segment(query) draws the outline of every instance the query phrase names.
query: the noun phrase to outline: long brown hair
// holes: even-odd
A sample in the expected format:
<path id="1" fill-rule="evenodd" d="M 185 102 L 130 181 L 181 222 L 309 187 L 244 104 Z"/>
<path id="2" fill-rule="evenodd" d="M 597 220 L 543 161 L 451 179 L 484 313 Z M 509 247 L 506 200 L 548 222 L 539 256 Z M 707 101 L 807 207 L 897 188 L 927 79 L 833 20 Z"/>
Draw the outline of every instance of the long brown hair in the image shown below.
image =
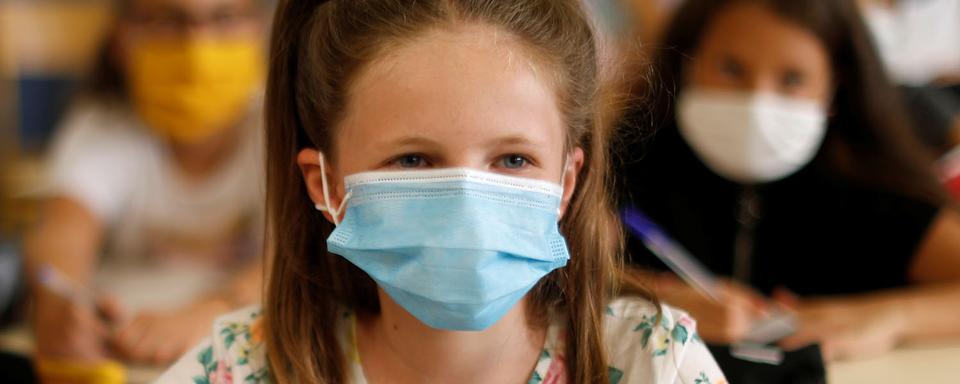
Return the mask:
<path id="1" fill-rule="evenodd" d="M 667 130 L 676 131 L 675 100 L 683 84 L 684 69 L 697 49 L 713 18 L 728 7 L 745 2 L 760 4 L 778 16 L 807 30 L 820 40 L 830 57 L 835 89 L 827 138 L 814 163 L 819 168 L 843 177 L 940 205 L 947 204 L 947 196 L 933 174 L 931 155 L 923 150 L 911 126 L 899 95 L 889 79 L 854 0 L 807 1 L 787 0 L 688 0 L 677 10 L 664 35 L 652 67 L 655 77 L 652 82 L 643 78 L 636 82 L 632 91 L 634 97 L 646 98 L 648 102 L 635 107 L 624 120 L 624 132 L 636 131 L 648 132 L 647 124 L 664 125 Z M 644 155 L 646 150 L 633 150 L 633 161 Z M 653 144 L 660 146 L 682 145 L 674 141 Z M 633 149 L 646 144 L 633 139 Z"/>
<path id="2" fill-rule="evenodd" d="M 328 253 L 325 240 L 335 227 L 314 210 L 294 158 L 303 148 L 317 148 L 330 155 L 336 126 L 345 109 L 348 87 L 360 69 L 393 44 L 410 40 L 429 28 L 467 22 L 492 25 L 516 36 L 531 55 L 554 74 L 566 125 L 567 148 L 580 147 L 585 151 L 585 163 L 569 209 L 560 225 L 572 252 L 569 265 L 546 276 L 531 292 L 531 310 L 541 315 L 551 308 L 561 309 L 568 319 L 568 357 L 571 379 L 578 383 L 607 383 L 607 362 L 601 327 L 606 303 L 620 280 L 621 228 L 612 204 L 607 140 L 609 135 L 597 114 L 598 98 L 597 59 L 594 37 L 577 0 L 531 0 L 515 2 L 496 0 L 352 0 L 348 1 L 282 0 L 274 22 L 266 100 L 268 210 L 272 263 L 265 304 L 267 352 L 273 377 L 278 382 L 340 383 L 346 380 L 345 358 L 338 341 L 338 315 L 344 308 L 363 313 L 379 312 L 376 285 L 366 274 L 341 257 Z"/>

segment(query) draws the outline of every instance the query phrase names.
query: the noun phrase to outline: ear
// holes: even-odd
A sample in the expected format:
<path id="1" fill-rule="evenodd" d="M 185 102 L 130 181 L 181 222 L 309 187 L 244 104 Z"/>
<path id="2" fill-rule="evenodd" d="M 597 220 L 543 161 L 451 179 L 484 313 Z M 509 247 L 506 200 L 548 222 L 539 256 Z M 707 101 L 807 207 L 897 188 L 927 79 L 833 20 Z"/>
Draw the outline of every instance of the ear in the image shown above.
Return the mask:
<path id="1" fill-rule="evenodd" d="M 327 174 L 326 177 L 328 191 L 330 199 L 330 205 L 326 204 L 320 162 L 320 152 L 314 149 L 307 148 L 300 151 L 297 157 L 297 163 L 301 171 L 306 188 L 311 199 L 315 206 L 329 207 L 334 208 L 340 207 L 344 193 L 342 182 L 342 178 L 338 176 L 334 166 L 327 157 L 325 166 Z M 334 223 L 332 213 L 328 212 L 322 212 L 327 221 Z M 339 219 L 342 219 L 342 213 Z"/>
<path id="2" fill-rule="evenodd" d="M 576 189 L 579 175 L 584 163 L 584 153 L 581 147 L 577 147 L 568 154 L 569 158 L 566 162 L 566 169 L 563 170 L 563 189 L 559 217 L 561 220 L 566 212 L 573 195 Z"/>

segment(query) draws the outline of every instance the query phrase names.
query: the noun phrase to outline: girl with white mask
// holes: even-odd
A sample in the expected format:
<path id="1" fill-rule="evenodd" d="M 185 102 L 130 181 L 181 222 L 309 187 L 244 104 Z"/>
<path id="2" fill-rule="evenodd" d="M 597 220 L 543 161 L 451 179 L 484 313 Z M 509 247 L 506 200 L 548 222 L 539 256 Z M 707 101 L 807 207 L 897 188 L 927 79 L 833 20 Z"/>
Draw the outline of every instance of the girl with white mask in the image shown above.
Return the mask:
<path id="1" fill-rule="evenodd" d="M 663 124 L 656 137 L 627 141 L 624 170 L 627 204 L 641 208 L 712 271 L 731 278 L 720 285 L 722 300 L 712 301 L 669 276 L 656 278 L 664 301 L 687 309 L 701 319 L 702 335 L 710 343 L 724 345 L 743 340 L 752 322 L 782 305 L 796 312 L 799 331 L 779 342 L 787 350 L 819 343 L 826 360 L 864 357 L 889 350 L 900 343 L 922 337 L 960 336 L 960 327 L 948 320 L 960 317 L 960 295 L 960 221 L 931 172 L 910 131 L 895 92 L 885 75 L 853 1 L 733 0 L 689 0 L 681 7 L 665 33 L 654 67 L 656 83 L 651 92 L 653 105 L 638 106 L 624 121 L 624 127 L 635 132 L 650 122 Z M 634 262 L 643 264 L 652 257 L 637 240 L 629 246 Z"/>

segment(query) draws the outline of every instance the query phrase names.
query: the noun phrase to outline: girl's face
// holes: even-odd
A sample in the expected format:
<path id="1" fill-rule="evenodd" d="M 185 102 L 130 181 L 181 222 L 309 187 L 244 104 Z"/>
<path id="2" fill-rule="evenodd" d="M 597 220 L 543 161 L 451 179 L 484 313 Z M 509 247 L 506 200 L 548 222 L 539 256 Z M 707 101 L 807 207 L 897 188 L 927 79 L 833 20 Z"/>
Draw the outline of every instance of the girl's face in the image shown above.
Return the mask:
<path id="1" fill-rule="evenodd" d="M 467 25 L 449 29 L 434 29 L 397 48 L 390 48 L 362 70 L 349 89 L 347 109 L 342 120 L 333 130 L 333 154 L 327 154 L 332 206 L 338 206 L 344 194 L 343 181 L 344 176 L 366 171 L 405 170 L 463 167 L 521 177 L 539 179 L 560 183 L 562 177 L 565 187 L 562 211 L 566 207 L 576 183 L 575 176 L 584 161 L 580 148 L 565 154 L 565 124 L 550 72 L 532 60 L 525 47 L 506 34 L 494 28 L 480 25 Z M 298 159 L 312 199 L 317 203 L 323 202 L 317 151 L 310 149 L 301 152 Z M 569 155 L 569 166 L 564 170 L 565 155 Z"/>
<path id="2" fill-rule="evenodd" d="M 706 31 L 692 60 L 687 65 L 687 83 L 697 88 L 751 92 L 762 92 L 817 101 L 826 108 L 832 98 L 833 91 L 830 59 L 827 50 L 815 34 L 783 18 L 760 4 L 746 1 L 730 6 L 715 15 Z"/>

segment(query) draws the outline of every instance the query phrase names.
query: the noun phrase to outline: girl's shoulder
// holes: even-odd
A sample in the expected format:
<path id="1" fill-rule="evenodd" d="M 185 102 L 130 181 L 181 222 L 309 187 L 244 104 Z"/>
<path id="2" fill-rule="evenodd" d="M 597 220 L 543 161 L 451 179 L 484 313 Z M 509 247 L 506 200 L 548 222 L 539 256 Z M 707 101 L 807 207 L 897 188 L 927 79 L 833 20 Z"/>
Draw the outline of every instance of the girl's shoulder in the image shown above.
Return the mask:
<path id="1" fill-rule="evenodd" d="M 627 334 L 637 331 L 649 330 L 651 334 L 659 330 L 668 331 L 678 330 L 678 333 L 688 329 L 691 337 L 695 336 L 696 322 L 690 315 L 683 311 L 662 303 L 657 303 L 645 298 L 630 296 L 623 296 L 615 299 L 608 304 L 605 311 L 605 331 L 609 334 Z"/>
<path id="2" fill-rule="evenodd" d="M 696 331 L 696 321 L 683 311 L 639 297 L 619 297 L 607 305 L 604 321 L 604 332 L 609 354 L 611 382 L 630 383 L 673 383 L 678 382 L 704 384 L 726 383 L 725 378 Z"/>
<path id="3" fill-rule="evenodd" d="M 727 381 L 696 332 L 696 321 L 684 312 L 665 305 L 658 306 L 649 300 L 633 297 L 621 297 L 608 304 L 604 319 L 604 330 L 610 362 L 609 366 L 610 382 L 614 384 L 667 383 L 723 384 Z M 242 382 L 257 383 L 269 381 L 262 312 L 259 305 L 227 314 L 214 321 L 212 335 L 185 355 L 159 379 L 157 383 L 173 383 L 188 382 L 204 384 Z M 559 328 L 552 327 L 551 334 L 530 383 L 549 382 L 553 376 L 562 376 L 565 371 L 563 333 Z"/>
<path id="4" fill-rule="evenodd" d="M 214 321 L 211 335 L 176 362 L 156 383 L 179 383 L 186 382 L 200 384 L 231 383 L 238 382 L 254 384 L 269 382 L 268 366 L 263 333 L 262 308 L 256 305 L 220 317 Z"/>

